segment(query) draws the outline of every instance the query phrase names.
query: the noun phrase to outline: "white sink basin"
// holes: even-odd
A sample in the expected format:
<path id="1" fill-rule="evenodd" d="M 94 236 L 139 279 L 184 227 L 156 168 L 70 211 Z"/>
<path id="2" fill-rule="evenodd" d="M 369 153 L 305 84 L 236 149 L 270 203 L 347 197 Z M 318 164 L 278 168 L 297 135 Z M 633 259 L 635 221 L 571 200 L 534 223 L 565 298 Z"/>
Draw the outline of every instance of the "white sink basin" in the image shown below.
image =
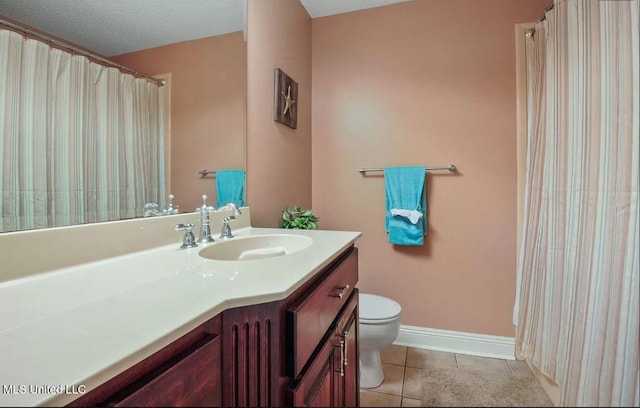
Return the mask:
<path id="1" fill-rule="evenodd" d="M 300 235 L 278 234 L 269 234 L 256 236 L 233 238 L 227 241 L 217 241 L 210 246 L 203 249 L 199 252 L 199 256 L 213 260 L 243 261 L 270 258 L 287 255 L 309 247 L 313 242 L 312 238 Z"/>

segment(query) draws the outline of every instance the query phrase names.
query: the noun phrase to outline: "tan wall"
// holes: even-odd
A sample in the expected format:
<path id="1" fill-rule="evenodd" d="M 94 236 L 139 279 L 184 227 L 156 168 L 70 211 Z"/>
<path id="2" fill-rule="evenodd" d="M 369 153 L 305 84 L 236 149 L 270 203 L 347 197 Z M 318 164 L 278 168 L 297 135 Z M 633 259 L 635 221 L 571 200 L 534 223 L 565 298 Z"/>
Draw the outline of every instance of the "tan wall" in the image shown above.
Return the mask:
<path id="1" fill-rule="evenodd" d="M 360 247 L 360 289 L 391 297 L 403 306 L 402 324 L 424 327 L 513 337 L 512 312 L 515 294 L 516 266 L 516 97 L 514 24 L 539 18 L 549 0 L 521 1 L 505 0 L 421 0 L 313 20 L 313 205 L 323 228 L 363 231 Z M 377 167 L 400 165 L 444 165 L 456 163 L 460 173 L 434 172 L 427 176 L 429 232 L 422 247 L 402 247 L 389 245 L 384 228 L 385 189 L 383 176 L 361 176 L 357 170 L 360 166 Z"/>
<path id="2" fill-rule="evenodd" d="M 214 176 L 203 178 L 197 172 L 204 169 L 212 170 L 234 168 L 245 168 L 246 84 L 246 48 L 241 31 L 229 34 L 178 43 L 117 56 L 110 58 L 123 65 L 151 75 L 171 73 L 171 192 L 176 196 L 175 201 L 183 211 L 192 211 L 202 204 L 201 196 L 205 194 L 209 197 L 208 204 L 214 206 L 217 198 Z"/>
<path id="3" fill-rule="evenodd" d="M 252 210 L 252 224 L 258 227 L 278 227 L 282 209 L 296 205 L 306 208 L 311 207 L 311 20 L 303 6 L 296 0 L 248 0 L 247 65 L 248 93 L 247 124 L 247 198 Z M 275 68 L 280 68 L 298 83 L 298 106 L 297 129 L 293 129 L 273 120 L 274 90 L 274 72 Z"/>

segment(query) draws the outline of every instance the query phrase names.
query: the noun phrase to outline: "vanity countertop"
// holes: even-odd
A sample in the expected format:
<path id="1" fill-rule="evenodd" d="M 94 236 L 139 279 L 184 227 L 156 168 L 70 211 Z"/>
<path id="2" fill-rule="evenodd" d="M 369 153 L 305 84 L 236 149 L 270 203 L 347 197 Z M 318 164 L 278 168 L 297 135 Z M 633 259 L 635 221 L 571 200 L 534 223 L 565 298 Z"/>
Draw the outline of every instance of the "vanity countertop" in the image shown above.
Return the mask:
<path id="1" fill-rule="evenodd" d="M 65 405 L 78 397 L 78 392 L 87 392 L 164 347 L 226 309 L 284 299 L 360 237 L 360 232 L 318 230 L 314 231 L 259 228 L 234 229 L 237 238 L 267 234 L 283 234 L 304 235 L 314 239 L 310 247 L 285 256 L 245 261 L 214 261 L 199 256 L 199 251 L 216 243 L 183 250 L 174 244 L 61 269 L 0 284 L 0 406 Z"/>

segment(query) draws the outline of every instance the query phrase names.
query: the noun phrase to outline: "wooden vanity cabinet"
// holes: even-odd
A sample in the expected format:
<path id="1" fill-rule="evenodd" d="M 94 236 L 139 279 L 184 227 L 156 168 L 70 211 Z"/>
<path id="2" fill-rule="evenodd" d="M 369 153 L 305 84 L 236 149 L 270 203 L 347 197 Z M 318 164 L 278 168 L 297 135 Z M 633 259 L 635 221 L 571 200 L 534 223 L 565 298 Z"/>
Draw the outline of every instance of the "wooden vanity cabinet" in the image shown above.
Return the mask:
<path id="1" fill-rule="evenodd" d="M 209 406 L 213 407 L 258 406 L 359 406 L 358 317 L 358 292 L 355 288 L 358 278 L 358 249 L 351 246 L 284 300 L 228 309 L 195 330 L 102 385 L 72 402 L 69 406 Z"/>
<path id="2" fill-rule="evenodd" d="M 272 407 L 287 406 L 307 406 L 310 402 L 317 406 L 355 406 L 359 402 L 357 389 L 359 371 L 357 341 L 357 291 L 354 287 L 358 279 L 358 249 L 351 246 L 288 297 L 280 301 L 225 310 L 222 314 L 222 403 L 225 407 L 248 406 Z M 344 377 L 340 376 L 340 363 L 339 334 L 347 332 L 345 347 L 348 364 L 345 368 Z M 314 398 L 309 397 L 311 382 L 324 390 Z"/>

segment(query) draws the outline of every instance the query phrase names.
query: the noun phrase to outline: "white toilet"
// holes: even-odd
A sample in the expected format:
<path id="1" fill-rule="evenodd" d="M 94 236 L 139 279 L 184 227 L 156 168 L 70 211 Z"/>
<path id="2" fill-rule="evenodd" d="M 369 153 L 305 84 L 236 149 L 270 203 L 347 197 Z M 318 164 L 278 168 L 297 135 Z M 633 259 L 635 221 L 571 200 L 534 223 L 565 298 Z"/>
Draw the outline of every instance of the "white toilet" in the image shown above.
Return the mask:
<path id="1" fill-rule="evenodd" d="M 379 386 L 384 380 L 380 356 L 380 350 L 392 344 L 399 332 L 400 324 L 401 306 L 393 300 L 382 296 L 364 293 L 359 293 L 359 300 L 360 378 L 360 388 L 374 388 Z"/>

